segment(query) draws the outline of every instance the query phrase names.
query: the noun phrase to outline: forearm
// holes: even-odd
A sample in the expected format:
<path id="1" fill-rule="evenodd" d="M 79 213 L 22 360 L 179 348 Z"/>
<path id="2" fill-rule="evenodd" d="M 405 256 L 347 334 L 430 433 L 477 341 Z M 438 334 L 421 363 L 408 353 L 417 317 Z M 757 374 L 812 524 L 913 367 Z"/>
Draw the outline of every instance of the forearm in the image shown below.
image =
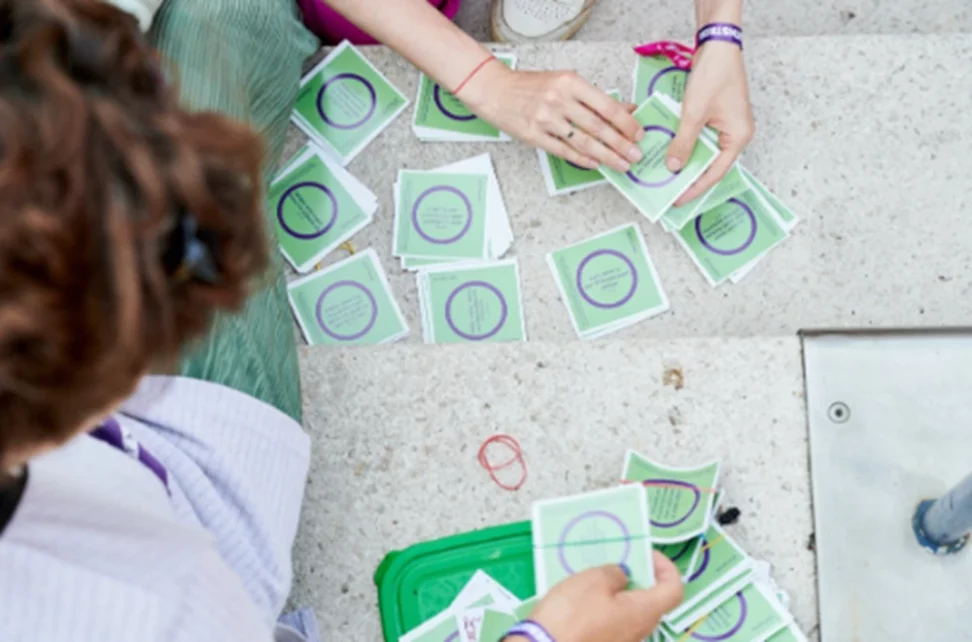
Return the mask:
<path id="1" fill-rule="evenodd" d="M 375 38 L 396 51 L 444 87 L 451 90 L 455 89 L 477 65 L 490 55 L 489 51 L 447 19 L 426 0 L 328 0 L 327 4 Z"/>
<path id="2" fill-rule="evenodd" d="M 695 0 L 697 29 L 705 25 L 716 22 L 726 22 L 741 26 L 742 20 L 742 12 L 743 0 Z"/>

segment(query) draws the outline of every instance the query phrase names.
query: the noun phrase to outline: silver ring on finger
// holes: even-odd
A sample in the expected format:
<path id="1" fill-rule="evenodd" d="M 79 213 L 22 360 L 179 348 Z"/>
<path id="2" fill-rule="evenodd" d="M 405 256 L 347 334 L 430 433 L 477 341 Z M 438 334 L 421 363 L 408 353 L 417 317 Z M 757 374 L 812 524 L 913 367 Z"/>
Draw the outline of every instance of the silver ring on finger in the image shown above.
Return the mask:
<path id="1" fill-rule="evenodd" d="M 576 131 L 574 126 L 572 124 L 569 131 L 564 138 L 565 140 L 569 140 L 574 136 L 575 132 Z"/>

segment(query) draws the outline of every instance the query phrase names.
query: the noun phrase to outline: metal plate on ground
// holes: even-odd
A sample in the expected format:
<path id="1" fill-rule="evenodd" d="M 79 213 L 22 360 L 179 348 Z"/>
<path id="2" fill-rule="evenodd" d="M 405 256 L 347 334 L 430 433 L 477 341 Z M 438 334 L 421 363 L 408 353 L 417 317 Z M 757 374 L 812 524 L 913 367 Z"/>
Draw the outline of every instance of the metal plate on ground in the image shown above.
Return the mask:
<path id="1" fill-rule="evenodd" d="M 910 525 L 915 505 L 921 498 L 938 497 L 972 470 L 972 332 L 900 333 L 817 334 L 803 337 L 818 571 L 821 642 L 882 642 L 912 640 L 935 642 L 972 640 L 972 551 L 967 550 L 954 557 L 936 557 L 917 546 Z"/>

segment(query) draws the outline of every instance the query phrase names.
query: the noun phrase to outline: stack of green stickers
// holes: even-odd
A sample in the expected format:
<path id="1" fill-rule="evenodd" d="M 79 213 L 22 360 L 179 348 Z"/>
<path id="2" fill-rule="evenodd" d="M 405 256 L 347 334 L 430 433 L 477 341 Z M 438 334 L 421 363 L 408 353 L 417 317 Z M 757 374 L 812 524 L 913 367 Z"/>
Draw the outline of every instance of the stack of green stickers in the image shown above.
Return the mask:
<path id="1" fill-rule="evenodd" d="M 668 170 L 665 162 L 669 147 L 679 126 L 677 107 L 671 100 L 656 92 L 643 102 L 633 114 L 646 133 L 639 144 L 644 157 L 632 165 L 629 171 L 623 172 L 602 165 L 598 170 L 651 222 L 658 222 L 676 199 L 689 189 L 713 162 L 719 153 L 718 146 L 705 136 L 699 138 L 685 166 L 679 171 L 674 173 Z"/>
<path id="2" fill-rule="evenodd" d="M 642 485 L 632 484 L 569 497 L 534 502 L 532 528 L 534 551 L 534 565 L 537 596 L 542 596 L 556 584 L 581 571 L 610 564 L 623 564 L 630 572 L 630 587 L 635 588 L 649 588 L 655 584 L 649 508 L 646 491 Z"/>
<path id="3" fill-rule="evenodd" d="M 424 74 L 420 74 L 419 85 L 412 127 L 417 137 L 424 142 L 452 141 L 459 142 L 490 142 L 509 141 L 510 137 L 501 132 L 497 128 L 473 114 L 459 99 L 436 83 Z M 499 53 L 495 55 L 499 61 L 511 68 L 515 68 L 516 56 L 508 53 Z"/>
<path id="4" fill-rule="evenodd" d="M 640 104 L 656 92 L 669 96 L 680 102 L 682 102 L 688 81 L 689 71 L 676 67 L 666 56 L 653 56 L 649 57 L 639 56 L 636 60 L 634 72 L 632 103 Z"/>
<path id="5" fill-rule="evenodd" d="M 660 219 L 665 230 L 674 234 L 711 285 L 716 286 L 727 280 L 737 283 L 777 245 L 787 238 L 800 219 L 747 170 L 737 162 L 716 185 L 690 202 L 667 208 Z M 651 96 L 677 116 L 681 114 L 681 105 L 659 91 Z M 717 146 L 717 133 L 707 127 L 699 140 L 713 147 Z"/>
<path id="6" fill-rule="evenodd" d="M 745 190 L 695 218 L 679 230 L 672 232 L 710 284 L 716 286 L 727 280 L 738 282 L 775 247 L 784 241 L 798 221 L 797 217 L 749 173 L 739 166 L 739 171 Z"/>
<path id="7" fill-rule="evenodd" d="M 393 255 L 401 258 L 404 269 L 412 269 L 449 262 L 491 260 L 501 258 L 512 245 L 513 236 L 508 214 L 489 154 L 485 154 L 430 171 L 401 170 L 395 185 L 395 211 Z"/>
<path id="8" fill-rule="evenodd" d="M 434 266 L 419 271 L 417 279 L 423 326 L 423 337 L 426 343 L 499 342 L 526 340 L 526 336 L 518 267 L 514 259 L 494 262 L 459 263 Z"/>
<path id="9" fill-rule="evenodd" d="M 278 174 L 270 186 L 268 197 L 268 206 L 273 218 L 276 235 L 280 250 L 289 263 L 300 273 L 308 272 L 335 248 L 372 222 L 377 206 L 377 199 L 371 191 L 341 166 L 329 158 L 314 143 L 309 143 Z"/>
<path id="10" fill-rule="evenodd" d="M 628 224 L 548 255 L 547 259 L 575 330 L 581 338 L 596 338 L 629 326 L 668 310 L 669 302 L 663 290 L 643 237 L 635 224 Z"/>
<path id="11" fill-rule="evenodd" d="M 588 169 L 577 165 L 538 148 L 537 152 L 543 177 L 550 196 L 558 196 L 571 193 L 606 183 L 604 175 L 596 169 Z M 620 100 L 620 91 L 611 89 L 607 94 L 616 100 Z"/>
<path id="12" fill-rule="evenodd" d="M 348 164 L 365 146 L 375 138 L 404 110 L 408 103 L 404 95 L 351 44 L 345 40 L 302 79 L 292 120 L 305 133 L 343 166 Z"/>
<path id="13" fill-rule="evenodd" d="M 288 284 L 288 294 L 294 314 L 308 345 L 323 345 L 381 344 L 395 341 L 406 336 L 409 331 L 400 309 L 393 296 L 384 271 L 374 250 L 368 249 Z"/>

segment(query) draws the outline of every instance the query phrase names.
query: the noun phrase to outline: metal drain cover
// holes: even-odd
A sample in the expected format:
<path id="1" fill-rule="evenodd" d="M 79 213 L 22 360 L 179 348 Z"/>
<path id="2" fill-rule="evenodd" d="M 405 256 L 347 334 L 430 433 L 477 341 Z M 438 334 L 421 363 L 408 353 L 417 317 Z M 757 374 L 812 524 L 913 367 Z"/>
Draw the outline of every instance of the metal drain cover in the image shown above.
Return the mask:
<path id="1" fill-rule="evenodd" d="M 950 558 L 934 557 L 915 544 L 910 522 L 916 503 L 922 498 L 939 496 L 972 470 L 972 332 L 822 333 L 803 336 L 818 571 L 821 636 L 822 642 L 972 641 L 972 550 Z"/>

